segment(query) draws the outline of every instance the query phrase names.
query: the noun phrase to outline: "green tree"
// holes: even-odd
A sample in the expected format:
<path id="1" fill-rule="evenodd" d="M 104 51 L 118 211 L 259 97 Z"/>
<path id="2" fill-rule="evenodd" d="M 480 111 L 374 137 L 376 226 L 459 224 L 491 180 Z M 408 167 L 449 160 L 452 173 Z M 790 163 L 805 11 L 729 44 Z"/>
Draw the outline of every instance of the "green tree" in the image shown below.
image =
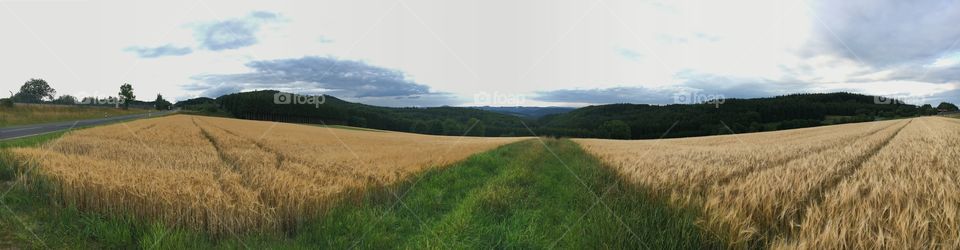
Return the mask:
<path id="1" fill-rule="evenodd" d="M 631 130 L 628 124 L 623 121 L 619 120 L 611 120 L 603 123 L 598 129 L 598 133 L 600 133 L 600 137 L 614 139 L 631 139 Z"/>
<path id="2" fill-rule="evenodd" d="M 37 103 L 41 102 L 45 99 L 52 100 L 56 92 L 45 80 L 41 79 L 31 79 L 22 85 L 18 93 L 13 96 L 13 100 L 18 102 Z"/>
<path id="3" fill-rule="evenodd" d="M 937 110 L 932 107 L 933 106 L 929 104 L 925 104 L 921 106 L 919 111 L 921 115 L 935 115 L 938 113 Z"/>
<path id="4" fill-rule="evenodd" d="M 443 134 L 444 130 L 443 122 L 440 121 L 435 119 L 436 120 L 432 120 L 427 123 L 427 130 L 429 134 L 434 134 L 438 135 Z"/>
<path id="5" fill-rule="evenodd" d="M 427 124 L 423 122 L 418 121 L 414 122 L 413 122 L 409 131 L 414 133 L 418 133 L 425 134 L 429 133 Z"/>
<path id="6" fill-rule="evenodd" d="M 348 122 L 350 126 L 359 127 L 367 127 L 367 119 L 363 117 L 352 116 L 354 117 L 350 117 Z"/>
<path id="7" fill-rule="evenodd" d="M 77 103 L 77 98 L 73 96 L 69 95 L 63 95 L 52 101 L 56 104 L 73 105 Z"/>
<path id="8" fill-rule="evenodd" d="M 169 109 L 172 104 L 168 101 L 163 98 L 161 94 L 158 94 L 157 97 L 154 102 L 154 107 L 155 105 L 156 110 L 165 110 Z"/>
<path id="9" fill-rule="evenodd" d="M 486 130 L 485 126 L 481 120 L 474 118 L 470 118 L 466 125 L 470 128 L 469 126 L 474 126 L 470 130 L 468 134 L 468 135 L 475 136 L 485 136 Z"/>
<path id="10" fill-rule="evenodd" d="M 937 107 L 937 109 L 942 110 L 944 110 L 950 112 L 960 111 L 957 106 L 951 103 L 945 102 L 941 102 Z"/>
<path id="11" fill-rule="evenodd" d="M 446 135 L 461 135 L 464 129 L 461 125 L 452 119 L 447 119 L 443 121 L 442 126 L 443 134 Z"/>
<path id="12" fill-rule="evenodd" d="M 122 85 L 121 84 L 119 95 L 120 97 L 123 102 L 123 108 L 128 110 L 129 104 L 131 101 L 135 100 L 136 96 L 134 95 L 132 85 L 126 83 Z"/>

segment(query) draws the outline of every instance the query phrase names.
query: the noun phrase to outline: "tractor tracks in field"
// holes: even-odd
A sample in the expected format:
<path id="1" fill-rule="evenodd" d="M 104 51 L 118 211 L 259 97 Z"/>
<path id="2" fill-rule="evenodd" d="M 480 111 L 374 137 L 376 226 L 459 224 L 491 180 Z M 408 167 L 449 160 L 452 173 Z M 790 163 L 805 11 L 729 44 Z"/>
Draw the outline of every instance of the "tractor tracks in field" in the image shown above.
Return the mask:
<path id="1" fill-rule="evenodd" d="M 821 203 L 826 199 L 827 194 L 834 190 L 845 180 L 860 170 L 867 162 L 878 154 L 892 142 L 903 130 L 913 122 L 913 118 L 905 124 L 901 126 L 889 137 L 885 139 L 880 143 L 872 148 L 865 154 L 859 156 L 853 159 L 850 167 L 841 169 L 831 177 L 827 179 L 820 185 L 815 186 L 814 190 L 810 191 L 800 204 L 800 210 L 796 213 L 796 217 L 797 224 L 801 224 L 806 216 L 806 211 L 811 207 Z"/>
<path id="2" fill-rule="evenodd" d="M 802 159 L 810 155 L 815 155 L 837 147 L 823 146 L 822 147 L 818 147 L 810 151 L 803 154 L 799 154 L 774 161 L 764 166 L 756 167 L 749 167 L 732 173 L 717 180 L 713 186 L 716 187 L 724 186 L 732 181 L 741 179 L 755 173 L 759 173 L 779 168 L 785 166 L 794 161 Z M 886 129 L 896 125 L 896 123 L 874 130 L 859 138 L 868 138 Z M 858 139 L 839 145 L 839 147 L 845 147 L 861 141 Z"/>

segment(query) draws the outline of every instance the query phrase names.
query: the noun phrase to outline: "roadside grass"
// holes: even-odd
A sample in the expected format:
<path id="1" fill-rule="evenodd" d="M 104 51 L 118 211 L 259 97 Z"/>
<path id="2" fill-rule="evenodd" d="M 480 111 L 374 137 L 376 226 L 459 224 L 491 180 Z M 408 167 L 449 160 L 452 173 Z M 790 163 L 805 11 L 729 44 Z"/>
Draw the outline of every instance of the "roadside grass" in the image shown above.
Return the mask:
<path id="1" fill-rule="evenodd" d="M 108 249 L 229 249 L 244 248 L 263 249 L 343 249 L 356 247 L 363 249 L 467 249 L 543 248 L 690 249 L 721 248 L 724 244 L 705 235 L 695 224 L 697 210 L 673 210 L 664 201 L 652 198 L 639 188 L 616 181 L 619 177 L 571 141 L 546 139 L 547 148 L 537 140 L 518 142 L 475 155 L 447 167 L 431 169 L 396 185 L 369 189 L 340 202 L 319 219 L 304 222 L 284 235 L 263 234 L 238 235 L 213 238 L 204 233 L 143 221 L 129 216 L 104 216 L 79 211 L 75 208 L 52 203 L 43 190 L 53 186 L 38 179 L 15 187 L 1 201 L 12 209 L 0 208 L 0 242 L 8 238 L 14 239 L 12 246 L 0 243 L 0 247 Z M 58 136 L 53 134 L 43 138 L 28 138 L 9 143 L 21 146 L 37 145 Z M 0 154 L 0 161 L 9 162 L 10 158 Z M 602 202 L 596 202 L 598 196 L 603 196 Z M 563 161 L 554 157 L 551 150 Z"/>
<path id="2" fill-rule="evenodd" d="M 124 115 L 145 113 L 153 111 L 146 109 L 132 109 L 127 110 L 117 109 L 110 107 L 103 107 L 76 105 L 31 104 L 22 104 L 18 103 L 12 108 L 0 107 L 0 127 L 7 127 L 21 125 L 66 121 L 89 119 L 109 117 Z"/>

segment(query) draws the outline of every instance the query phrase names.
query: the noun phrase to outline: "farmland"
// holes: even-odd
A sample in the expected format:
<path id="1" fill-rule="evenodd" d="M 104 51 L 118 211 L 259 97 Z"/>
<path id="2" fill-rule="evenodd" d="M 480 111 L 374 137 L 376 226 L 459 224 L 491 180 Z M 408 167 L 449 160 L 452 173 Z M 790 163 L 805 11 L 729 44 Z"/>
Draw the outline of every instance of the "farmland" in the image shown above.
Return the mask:
<path id="1" fill-rule="evenodd" d="M 671 200 L 675 207 L 699 207 L 704 214 L 699 223 L 706 229 L 736 247 L 819 248 L 900 248 L 911 249 L 960 247 L 959 235 L 960 199 L 958 151 L 955 146 L 960 142 L 960 122 L 949 118 L 931 117 L 752 134 L 649 141 L 576 140 L 588 151 L 596 155 L 630 181 Z"/>
<path id="2" fill-rule="evenodd" d="M 3 145 L 17 162 L 14 175 L 9 169 L 0 172 L 0 179 L 18 178 L 17 189 L 1 201 L 14 207 L 8 214 L 0 214 L 0 226 L 26 224 L 20 218 L 44 225 L 37 233 L 24 228 L 12 233 L 18 241 L 62 241 L 53 247 L 78 244 L 94 248 L 301 248 L 587 248 L 600 245 L 616 248 L 828 248 L 960 248 L 960 200 L 959 169 L 960 119 L 930 117 L 747 134 L 660 140 L 635 140 L 451 137 L 182 115 L 176 115 L 49 135 Z"/>
<path id="3" fill-rule="evenodd" d="M 48 187 L 59 202 L 86 211 L 127 214 L 215 234 L 235 233 L 242 231 L 273 232 L 294 229 L 302 220 L 315 216 L 339 200 L 361 193 L 363 189 L 390 185 L 419 171 L 459 161 L 473 154 L 515 141 L 520 138 L 469 138 L 428 136 L 400 133 L 376 133 L 288 124 L 178 115 L 171 117 L 145 120 L 87 129 L 71 133 L 40 148 L 20 148 L 12 151 L 25 165 L 38 167 L 31 183 Z"/>
<path id="4" fill-rule="evenodd" d="M 697 210 L 675 210 L 632 185 L 618 181 L 619 177 L 569 139 L 447 137 L 178 115 L 68 132 L 4 142 L 1 147 L 17 147 L 12 152 L 23 164 L 17 168 L 20 184 L 0 200 L 12 209 L 0 214 L 0 241 L 15 242 L 1 247 L 182 249 L 291 248 L 369 249 L 416 248 L 588 248 L 602 245 L 614 248 L 713 248 L 723 245 L 696 226 Z"/>

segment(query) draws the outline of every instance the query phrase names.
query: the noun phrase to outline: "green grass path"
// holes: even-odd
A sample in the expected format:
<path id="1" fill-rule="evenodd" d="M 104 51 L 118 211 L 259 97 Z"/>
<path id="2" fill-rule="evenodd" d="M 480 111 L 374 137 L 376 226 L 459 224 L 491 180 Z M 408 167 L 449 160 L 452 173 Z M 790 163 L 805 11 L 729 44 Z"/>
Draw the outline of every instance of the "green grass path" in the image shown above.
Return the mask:
<path id="1" fill-rule="evenodd" d="M 403 202 L 398 203 L 381 195 L 358 204 L 344 205 L 320 222 L 313 224 L 298 236 L 299 242 L 334 248 L 359 247 L 365 249 L 399 248 L 406 249 L 469 249 L 536 248 L 586 249 L 601 248 L 630 249 L 685 249 L 711 247 L 711 244 L 694 224 L 695 214 L 691 212 L 676 212 L 661 202 L 649 199 L 634 187 L 617 181 L 617 177 L 570 140 L 546 140 L 546 147 L 537 140 L 528 140 L 476 155 L 465 161 L 445 169 L 431 171 L 411 180 L 404 187 L 395 189 L 397 196 L 403 196 Z M 603 194 L 602 202 L 596 201 Z"/>

